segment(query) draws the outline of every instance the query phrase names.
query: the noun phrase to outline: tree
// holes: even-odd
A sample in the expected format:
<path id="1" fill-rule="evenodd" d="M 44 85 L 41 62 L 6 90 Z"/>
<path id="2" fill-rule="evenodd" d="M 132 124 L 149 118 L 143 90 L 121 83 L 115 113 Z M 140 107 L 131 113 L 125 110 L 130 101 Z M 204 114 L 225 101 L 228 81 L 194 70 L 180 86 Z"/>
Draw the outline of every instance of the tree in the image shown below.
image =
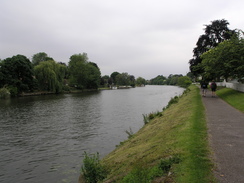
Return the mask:
<path id="1" fill-rule="evenodd" d="M 108 83 L 111 81 L 109 76 L 107 75 L 105 75 L 101 77 L 101 80 L 100 85 L 104 86 L 108 86 L 109 85 L 113 83 Z"/>
<path id="2" fill-rule="evenodd" d="M 191 85 L 192 81 L 190 80 L 192 79 L 187 76 L 181 76 L 183 77 L 179 77 L 178 80 L 177 84 L 178 86 L 186 88 L 190 85 Z"/>
<path id="3" fill-rule="evenodd" d="M 167 79 L 166 82 L 167 85 L 177 85 L 178 81 L 178 78 L 184 76 L 181 74 L 174 74 L 176 75 L 170 74 Z"/>
<path id="4" fill-rule="evenodd" d="M 123 73 L 116 75 L 115 81 L 116 79 L 116 84 L 122 86 L 129 86 L 130 84 L 130 75 L 127 73 Z"/>
<path id="5" fill-rule="evenodd" d="M 222 77 L 224 77 L 227 81 L 229 77 L 236 78 L 241 81 L 244 76 L 244 57 L 243 59 L 244 51 L 244 42 L 243 38 L 239 36 L 242 31 L 238 31 L 240 32 L 234 36 L 229 40 L 222 42 L 216 47 L 204 53 L 201 57 L 203 61 L 202 60 L 202 65 L 204 69 L 204 77 L 210 80 L 210 79 L 214 79 Z"/>
<path id="6" fill-rule="evenodd" d="M 17 55 L 10 58 L 7 58 L 0 63 L 0 87 L 2 87 L 5 85 L 16 90 L 16 93 L 26 92 L 32 90 L 34 86 L 33 73 L 33 68 L 31 63 L 29 59 L 23 55 Z"/>
<path id="7" fill-rule="evenodd" d="M 162 75 L 158 75 L 158 76 L 150 80 L 150 84 L 153 85 L 164 85 L 166 80 L 166 79 L 167 78 Z"/>
<path id="8" fill-rule="evenodd" d="M 78 88 L 85 88 L 86 82 L 86 78 L 85 67 L 88 62 L 88 58 L 86 53 L 82 53 L 84 54 L 75 54 L 70 57 L 70 60 L 68 65 L 69 69 L 70 77 L 69 76 L 69 81 L 71 86 L 74 86 Z"/>
<path id="9" fill-rule="evenodd" d="M 129 85 L 133 87 L 135 87 L 135 81 L 136 81 L 134 76 L 133 75 L 129 75 L 130 84 Z"/>
<path id="10" fill-rule="evenodd" d="M 146 80 L 144 78 L 140 77 L 139 76 L 136 80 L 136 84 L 137 86 L 141 86 L 146 84 Z"/>
<path id="11" fill-rule="evenodd" d="M 87 68 L 86 73 L 87 79 L 86 83 L 86 88 L 91 89 L 98 89 L 100 82 L 101 74 L 100 70 L 96 64 L 94 66 L 94 63 L 90 62 L 86 65 Z"/>
<path id="12" fill-rule="evenodd" d="M 227 20 L 221 19 L 223 20 L 218 20 L 212 21 L 210 25 L 205 25 L 205 34 L 201 35 L 198 40 L 196 44 L 196 46 L 193 50 L 193 58 L 189 60 L 190 68 L 191 72 L 196 76 L 203 73 L 204 71 L 202 67 L 201 62 L 202 62 L 201 55 L 210 49 L 215 47 L 220 43 L 231 38 L 232 35 L 235 34 L 235 30 L 230 30 L 228 27 L 229 24 Z"/>
<path id="13" fill-rule="evenodd" d="M 110 76 L 111 80 L 112 78 L 112 82 L 115 86 L 116 84 L 116 76 L 121 73 L 118 72 L 117 71 L 113 72 Z"/>
<path id="14" fill-rule="evenodd" d="M 86 53 L 82 53 L 84 54 L 75 54 L 70 57 L 69 66 L 68 65 L 69 69 L 70 76 L 69 80 L 71 85 L 76 87 L 80 89 L 88 88 L 89 89 L 97 89 L 99 85 L 101 77 L 101 73 L 99 68 L 96 63 L 90 62 L 88 61 L 88 57 Z"/>
<path id="15" fill-rule="evenodd" d="M 32 62 L 34 66 L 38 65 L 39 63 L 45 61 L 52 60 L 54 59 L 50 57 L 44 52 L 39 52 L 41 53 L 34 54 L 32 57 Z"/>
<path id="16" fill-rule="evenodd" d="M 58 93 L 62 91 L 63 84 L 63 80 L 65 76 L 66 66 L 59 64 L 52 60 L 48 60 L 50 61 L 44 61 L 40 62 L 37 66 L 34 67 L 35 75 L 35 76 L 38 81 L 40 91 L 41 90 L 49 91 Z"/>

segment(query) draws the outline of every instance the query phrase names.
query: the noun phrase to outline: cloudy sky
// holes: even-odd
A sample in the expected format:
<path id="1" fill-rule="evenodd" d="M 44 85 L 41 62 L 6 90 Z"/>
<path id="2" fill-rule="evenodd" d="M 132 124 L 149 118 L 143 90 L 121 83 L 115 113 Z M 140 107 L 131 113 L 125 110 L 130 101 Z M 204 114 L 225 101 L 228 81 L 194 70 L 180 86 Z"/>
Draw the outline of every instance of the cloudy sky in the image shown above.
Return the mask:
<path id="1" fill-rule="evenodd" d="M 68 63 L 71 55 L 86 52 L 90 61 L 97 63 L 103 75 L 110 75 L 113 71 L 126 72 L 136 77 L 140 76 L 150 80 L 158 75 L 181 74 L 185 75 L 189 70 L 188 60 L 192 58 L 192 51 L 200 35 L 204 33 L 203 29 L 205 24 L 211 24 L 211 21 L 216 20 L 225 19 L 230 23 L 229 28 L 232 29 L 238 28 L 244 30 L 244 0 L 207 0 L 203 1 L 197 0 L 172 0 L 168 1 L 164 0 L 0 0 L 0 58 L 3 59 L 19 54 L 25 55 L 31 60 L 33 55 L 40 52 L 45 52 L 56 61 Z"/>

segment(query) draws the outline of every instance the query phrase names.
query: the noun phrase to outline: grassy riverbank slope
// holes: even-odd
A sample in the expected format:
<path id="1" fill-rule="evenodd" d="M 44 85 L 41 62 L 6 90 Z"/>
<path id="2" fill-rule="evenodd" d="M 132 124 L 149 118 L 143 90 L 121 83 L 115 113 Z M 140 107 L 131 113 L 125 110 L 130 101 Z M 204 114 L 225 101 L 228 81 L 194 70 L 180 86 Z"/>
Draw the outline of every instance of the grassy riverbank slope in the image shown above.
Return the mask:
<path id="1" fill-rule="evenodd" d="M 239 91 L 234 90 L 229 88 L 225 88 L 218 90 L 216 93 L 219 97 L 237 109 L 244 113 L 244 93 Z"/>
<path id="2" fill-rule="evenodd" d="M 209 157 L 210 152 L 208 145 L 208 140 L 206 123 L 204 110 L 198 86 L 193 85 L 179 98 L 178 102 L 173 104 L 168 108 L 162 112 L 162 116 L 159 116 L 153 119 L 129 139 L 122 143 L 112 152 L 105 157 L 101 162 L 109 171 L 107 178 L 104 182 L 148 182 L 148 180 L 153 180 L 153 182 L 161 182 L 198 183 L 215 182 L 211 170 L 213 167 Z M 160 166 L 164 173 L 158 171 Z"/>

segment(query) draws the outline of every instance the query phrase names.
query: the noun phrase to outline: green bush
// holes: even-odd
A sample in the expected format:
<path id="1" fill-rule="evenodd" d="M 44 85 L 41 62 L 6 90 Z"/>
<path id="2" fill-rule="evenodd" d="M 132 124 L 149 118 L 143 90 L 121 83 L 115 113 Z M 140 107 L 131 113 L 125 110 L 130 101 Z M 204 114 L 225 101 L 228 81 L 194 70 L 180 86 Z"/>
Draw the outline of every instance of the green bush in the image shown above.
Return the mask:
<path id="1" fill-rule="evenodd" d="M 8 86 L 7 88 L 9 91 L 12 97 L 16 97 L 18 94 L 18 88 L 13 86 Z"/>
<path id="2" fill-rule="evenodd" d="M 63 85 L 63 91 L 70 92 L 71 90 L 71 88 L 67 85 Z"/>
<path id="3" fill-rule="evenodd" d="M 143 114 L 144 125 L 148 124 L 149 122 L 149 118 L 147 114 Z"/>
<path id="4" fill-rule="evenodd" d="M 192 81 L 190 80 L 192 79 L 187 76 L 181 76 L 183 77 L 179 77 L 178 80 L 177 84 L 178 86 L 186 88 L 191 85 Z"/>
<path id="5" fill-rule="evenodd" d="M 88 155 L 85 151 L 84 153 L 83 165 L 81 168 L 81 173 L 82 173 L 84 178 L 87 183 L 96 183 L 100 181 L 101 181 L 106 178 L 108 172 L 107 172 L 106 168 L 102 165 L 101 164 L 99 158 L 99 153 L 95 154 L 92 154 Z"/>
<path id="6" fill-rule="evenodd" d="M 128 130 L 125 131 L 128 136 L 128 138 L 129 138 L 133 137 L 134 133 L 131 128 L 130 128 L 129 132 Z"/>
<path id="7" fill-rule="evenodd" d="M 167 106 L 165 107 L 168 108 L 173 104 L 178 103 L 179 99 L 178 95 L 177 97 L 176 95 L 173 99 L 172 97 L 170 101 L 169 101 Z"/>
<path id="8" fill-rule="evenodd" d="M 5 99 L 10 97 L 10 93 L 8 89 L 4 87 L 5 88 L 1 88 L 0 91 L 0 98 Z"/>
<path id="9" fill-rule="evenodd" d="M 161 117 L 163 115 L 162 112 L 156 111 L 158 112 L 152 112 L 147 115 L 148 114 L 143 114 L 143 118 L 144 122 L 145 125 L 150 122 L 150 120 L 154 119 L 156 117 Z"/>
<path id="10" fill-rule="evenodd" d="M 181 161 L 180 160 L 179 156 L 175 156 L 173 157 L 168 158 L 164 159 L 161 159 L 159 164 L 158 167 L 160 169 L 165 173 L 169 172 L 170 169 L 173 164 L 177 164 Z"/>

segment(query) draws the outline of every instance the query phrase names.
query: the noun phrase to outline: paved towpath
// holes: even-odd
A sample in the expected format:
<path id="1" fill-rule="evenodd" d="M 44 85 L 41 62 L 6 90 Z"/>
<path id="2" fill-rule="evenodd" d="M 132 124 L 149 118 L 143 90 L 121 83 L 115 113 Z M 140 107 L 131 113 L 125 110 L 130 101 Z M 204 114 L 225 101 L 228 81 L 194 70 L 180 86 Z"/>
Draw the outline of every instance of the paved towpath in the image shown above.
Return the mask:
<path id="1" fill-rule="evenodd" d="M 231 106 L 221 99 L 217 97 L 212 98 L 209 90 L 207 96 L 203 98 L 203 102 L 205 107 L 207 119 L 208 127 L 208 131 L 210 139 L 210 143 L 213 153 L 213 157 L 216 164 L 215 175 L 219 183 L 244 183 L 244 113 L 237 110 Z"/>

